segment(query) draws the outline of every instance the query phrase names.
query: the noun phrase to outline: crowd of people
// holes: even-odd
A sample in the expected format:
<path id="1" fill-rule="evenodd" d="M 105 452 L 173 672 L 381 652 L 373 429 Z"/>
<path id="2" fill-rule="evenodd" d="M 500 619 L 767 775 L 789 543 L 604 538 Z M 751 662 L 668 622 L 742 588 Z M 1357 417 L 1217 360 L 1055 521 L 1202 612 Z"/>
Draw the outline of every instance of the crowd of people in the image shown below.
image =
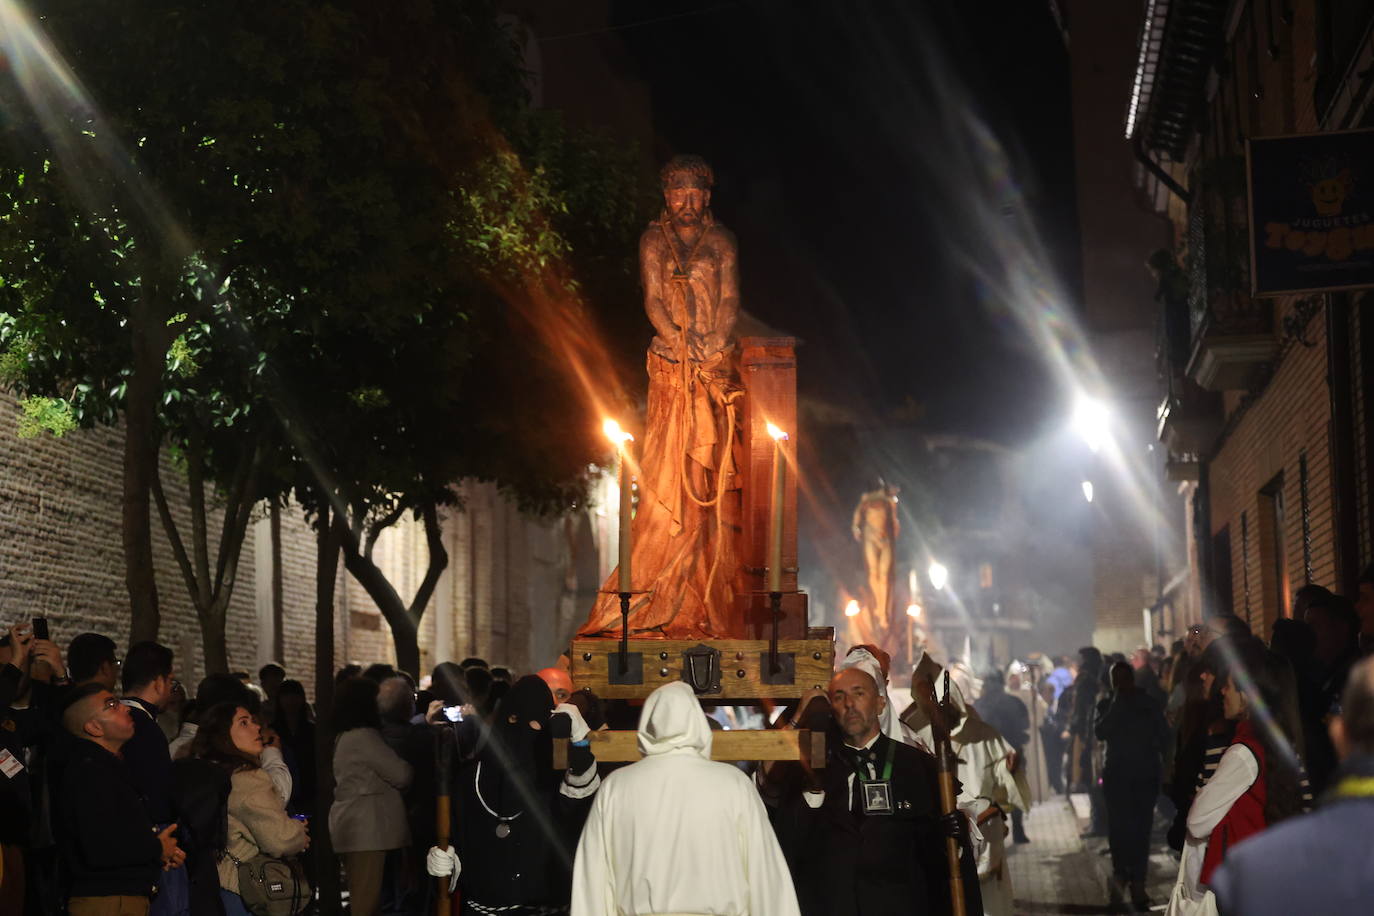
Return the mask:
<path id="1" fill-rule="evenodd" d="M 1175 916 L 1223 913 L 1347 912 L 1374 893 L 1374 875 L 1364 854 L 1353 860 L 1348 850 L 1317 859 L 1315 848 L 1338 849 L 1356 834 L 1315 836 L 1315 826 L 1361 819 L 1374 828 L 1374 808 L 1341 804 L 1361 797 L 1374 767 L 1369 731 L 1374 725 L 1374 666 L 1361 660 L 1374 649 L 1374 572 L 1362 577 L 1358 602 L 1316 585 L 1302 586 L 1293 597 L 1292 616 L 1278 619 L 1268 634 L 1255 634 L 1240 617 L 1220 613 L 1193 627 L 1167 651 L 1162 646 L 1106 656 L 1094 647 L 1081 648 L 1075 661 L 1060 657 L 1040 685 L 1047 714 L 1039 727 L 1049 781 L 1057 791 L 1088 793 L 1091 818 L 1084 835 L 1107 836 L 1112 865 L 1111 902 L 1143 911 L 1152 906 L 1146 890 L 1152 830 L 1158 819 L 1171 821 L 1165 836 L 1179 863 L 1166 912 Z M 1304 878 L 1296 863 L 1321 870 L 1321 888 Z M 1349 861 L 1349 871 L 1331 870 L 1332 862 Z M 1278 855 L 1261 860 L 1260 848 Z"/>
<path id="2" fill-rule="evenodd" d="M 604 700 L 574 683 L 565 663 L 522 678 L 475 658 L 441 665 L 419 683 L 385 663 L 339 670 L 328 710 L 318 722 L 305 688 L 280 665 L 204 678 L 191 695 L 181 686 L 173 650 L 149 641 L 119 653 L 109 637 L 84 632 L 62 648 L 20 623 L 0 643 L 0 913 L 294 915 L 314 908 L 323 868 L 341 876 L 349 913 L 428 914 L 446 889 L 462 914 L 753 914 L 757 916 L 947 913 L 960 897 L 967 913 L 1012 913 L 1007 844 L 1033 842 L 1021 815 L 1050 790 L 1088 793 L 1093 817 L 1087 831 L 1109 837 L 1115 903 L 1144 908 L 1152 824 L 1164 809 L 1176 818 L 1168 840 L 1180 857 L 1170 913 L 1336 912 L 1374 889 L 1343 843 L 1374 810 L 1374 662 L 1361 662 L 1360 619 L 1353 602 L 1307 586 L 1265 642 L 1229 614 L 1212 617 L 1173 647 L 1109 657 L 1090 647 L 1033 671 L 1022 663 L 981 677 L 923 655 L 915 665 L 904 710 L 885 652 L 867 645 L 850 650 L 829 684 L 784 707 L 705 709 L 686 683 L 667 684 L 641 703 Z M 802 760 L 711 762 L 712 731 L 751 720 L 758 727 L 826 732 L 826 766 Z M 590 733 L 607 728 L 636 730 L 640 762 L 598 762 Z M 1302 869 L 1322 867 L 1329 910 L 1297 907 L 1293 894 L 1314 892 Z M 935 747 L 952 749 L 956 810 L 947 813 Z M 321 817 L 328 825 L 328 850 L 311 848 Z M 1349 873 L 1325 867 L 1345 857 Z"/>

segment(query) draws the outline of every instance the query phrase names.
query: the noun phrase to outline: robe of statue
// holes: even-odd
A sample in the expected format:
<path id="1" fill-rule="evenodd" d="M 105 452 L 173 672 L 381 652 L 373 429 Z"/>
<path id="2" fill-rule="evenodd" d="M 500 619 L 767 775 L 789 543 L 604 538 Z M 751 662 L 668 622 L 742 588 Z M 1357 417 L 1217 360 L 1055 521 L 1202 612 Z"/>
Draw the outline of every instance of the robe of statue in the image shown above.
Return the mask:
<path id="1" fill-rule="evenodd" d="M 733 583 L 740 567 L 740 468 L 742 398 L 735 362 L 734 324 L 738 308 L 737 251 L 733 234 L 710 219 L 708 210 L 699 240 L 692 246 L 683 245 L 667 215 L 650 225 L 641 239 L 640 253 L 647 308 L 652 317 L 655 304 L 666 310 L 679 333 L 655 336 L 647 357 L 648 399 L 642 448 L 637 449 L 639 503 L 633 523 L 631 634 L 683 639 L 739 636 Z M 617 635 L 621 626 L 617 571 L 605 583 L 581 636 Z"/>

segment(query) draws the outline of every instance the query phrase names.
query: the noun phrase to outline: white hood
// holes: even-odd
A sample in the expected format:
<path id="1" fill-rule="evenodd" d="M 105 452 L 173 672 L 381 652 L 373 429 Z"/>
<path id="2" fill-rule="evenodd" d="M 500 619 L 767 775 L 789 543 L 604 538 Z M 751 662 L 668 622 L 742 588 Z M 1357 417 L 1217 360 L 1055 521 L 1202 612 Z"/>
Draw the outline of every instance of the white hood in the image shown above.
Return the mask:
<path id="1" fill-rule="evenodd" d="M 852 667 L 866 672 L 872 677 L 885 701 L 885 707 L 880 716 L 880 728 L 884 735 L 891 739 L 927 750 L 929 744 L 919 736 L 916 731 L 904 725 L 900 718 L 901 711 L 896 708 L 889 694 L 887 681 L 879 661 L 865 649 L 858 649 L 850 652 L 842 661 L 838 670 L 844 670 Z"/>
<path id="2" fill-rule="evenodd" d="M 683 681 L 676 681 L 658 688 L 648 697 L 643 708 L 637 733 L 639 750 L 645 757 L 680 752 L 689 752 L 710 760 L 712 737 L 708 721 L 691 687 Z"/>

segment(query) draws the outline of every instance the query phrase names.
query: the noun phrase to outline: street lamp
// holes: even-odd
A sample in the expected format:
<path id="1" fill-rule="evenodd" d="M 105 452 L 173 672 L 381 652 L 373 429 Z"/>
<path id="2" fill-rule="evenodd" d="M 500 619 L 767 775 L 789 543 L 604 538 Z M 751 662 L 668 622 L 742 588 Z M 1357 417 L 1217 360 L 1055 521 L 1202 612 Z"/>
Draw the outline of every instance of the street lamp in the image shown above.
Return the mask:
<path id="1" fill-rule="evenodd" d="M 948 571 L 946 567 L 937 561 L 933 561 L 929 567 L 928 572 L 929 579 L 933 588 L 938 591 L 943 590 L 948 580 Z"/>
<path id="2" fill-rule="evenodd" d="M 1110 413 L 1105 403 L 1097 399 L 1082 394 L 1076 403 L 1072 422 L 1073 429 L 1095 454 L 1110 436 Z"/>

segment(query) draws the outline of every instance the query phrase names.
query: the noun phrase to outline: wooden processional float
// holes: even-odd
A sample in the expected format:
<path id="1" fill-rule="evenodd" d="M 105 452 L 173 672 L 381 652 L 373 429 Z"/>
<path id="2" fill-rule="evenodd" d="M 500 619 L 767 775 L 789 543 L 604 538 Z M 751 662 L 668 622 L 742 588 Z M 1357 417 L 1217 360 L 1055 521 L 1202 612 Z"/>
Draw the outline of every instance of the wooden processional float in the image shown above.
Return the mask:
<path id="1" fill-rule="evenodd" d="M 733 630 L 722 638 L 691 639 L 649 638 L 632 635 L 631 599 L 637 595 L 613 575 L 604 592 L 619 598 L 621 612 L 617 634 L 575 638 L 570 653 L 572 681 L 605 699 L 642 700 L 660 686 L 678 680 L 688 683 L 704 705 L 746 705 L 762 700 L 785 705 L 828 683 L 834 667 L 833 628 L 807 626 L 807 596 L 797 589 L 797 480 L 795 456 L 789 441 L 775 438 L 780 430 L 797 430 L 795 339 L 788 337 L 741 337 L 738 373 L 742 387 L 738 467 L 741 506 L 738 567 L 734 579 L 735 606 L 727 616 Z M 815 767 L 825 766 L 825 737 L 818 731 L 780 729 L 718 731 L 713 734 L 712 758 L 720 761 L 804 761 Z M 632 762 L 640 758 L 635 731 L 598 731 L 588 736 L 596 757 L 601 762 Z M 555 741 L 555 768 L 566 767 L 567 738 Z M 628 521 L 628 505 L 622 504 L 622 528 Z M 628 493 L 630 482 L 622 473 L 622 493 Z"/>

